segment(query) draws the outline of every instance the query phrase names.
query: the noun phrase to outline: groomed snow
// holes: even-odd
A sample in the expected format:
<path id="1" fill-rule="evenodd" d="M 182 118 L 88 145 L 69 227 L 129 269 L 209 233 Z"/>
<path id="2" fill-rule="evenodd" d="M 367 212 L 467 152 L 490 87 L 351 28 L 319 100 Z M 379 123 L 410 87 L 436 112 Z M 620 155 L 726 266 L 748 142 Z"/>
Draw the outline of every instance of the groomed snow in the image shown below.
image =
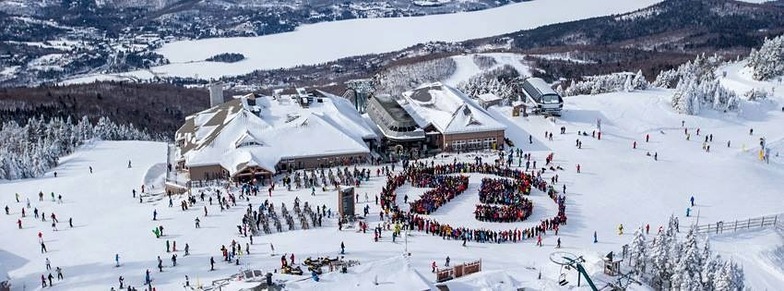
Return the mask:
<path id="1" fill-rule="evenodd" d="M 484 272 L 447 283 L 458 290 L 529 288 L 547 291 L 575 287 L 575 272 L 568 271 L 569 286 L 556 286 L 560 269 L 548 260 L 557 239 L 551 234 L 544 236 L 544 247 L 536 247 L 531 239 L 521 243 L 479 244 L 470 242 L 466 245 L 413 231 L 408 238 L 409 260 L 398 259 L 405 248 L 402 238 L 393 243 L 387 231 L 379 242 L 373 242 L 372 231 L 362 235 L 353 229 L 337 230 L 335 219 L 325 219 L 323 228 L 275 233 L 254 238 L 250 257 L 241 257 L 240 267 L 221 262 L 218 248 L 236 240 L 244 245 L 248 240 L 237 235 L 236 228 L 248 202 L 238 201 L 238 206 L 221 213 L 217 205 L 207 205 L 209 216 L 203 217 L 201 200 L 187 212 L 177 208 L 181 196 L 174 196 L 175 207 L 169 208 L 164 197 L 151 198 L 142 203 L 131 197 L 131 189 L 138 189 L 144 181 L 152 181 L 166 157 L 166 144 L 146 142 L 95 142 L 62 159 L 55 179 L 50 173 L 41 178 L 0 183 L 0 206 L 11 205 L 11 215 L 0 215 L 0 257 L 16 287 L 38 288 L 46 257 L 64 269 L 65 281 L 55 281 L 55 290 L 108 290 L 110 286 L 117 287 L 117 276 L 124 275 L 127 283 L 140 289 L 145 269 L 151 269 L 157 290 L 178 290 L 188 274 L 192 284 L 205 284 L 237 272 L 239 267 L 256 268 L 269 271 L 279 267 L 281 254 L 295 252 L 298 262 L 309 256 L 338 256 L 340 242 L 346 243 L 346 258 L 362 262 L 347 275 L 324 274 L 322 282 L 288 282 L 291 289 L 351 290 L 406 289 L 412 286 L 408 276 L 419 274 L 433 282 L 430 265 L 434 260 L 441 267 L 447 254 L 454 264 L 482 259 Z M 655 89 L 639 92 L 566 97 L 564 115 L 554 123 L 539 116 L 513 117 L 509 107 L 493 107 L 488 111 L 507 125 L 508 136 L 541 164 L 548 153 L 554 152 L 554 163 L 563 166 L 556 189 L 566 186 L 568 224 L 561 227 L 559 234 L 565 251 L 585 256 L 588 270 L 599 287 L 614 279 L 601 275 L 601 257 L 611 251 L 619 252 L 622 245 L 630 242 L 634 228 L 649 223 L 653 231 L 672 214 L 680 218 L 682 236 L 687 226 L 697 222 L 697 216 L 685 217 L 689 197 L 694 195 L 700 224 L 783 213 L 780 191 L 784 168 L 781 158 L 766 164 L 757 159 L 755 152 L 760 136 L 772 141 L 784 140 L 782 98 L 776 97 L 754 115 L 704 111 L 700 116 L 676 115 L 669 106 L 670 90 Z M 767 230 L 712 237 L 713 246 L 726 258 L 730 257 L 746 268 L 746 285 L 756 290 L 772 290 L 784 285 L 784 271 L 780 268 L 782 257 L 782 236 L 779 231 Z M 264 187 L 260 196 L 249 199 L 255 208 L 267 198 L 279 206 L 282 201 L 289 206 L 296 197 L 315 205 L 325 205 L 335 211 L 337 203 L 334 190 L 310 196 L 310 188 L 288 191 L 279 185 L 269 198 Z M 449 223 L 477 224 L 465 211 L 477 201 L 471 190 L 432 214 Z M 369 204 L 371 214 L 367 220 L 372 228 L 380 221 L 374 199 L 385 179 L 374 175 L 357 189 L 360 209 Z M 55 233 L 47 223 L 34 219 L 29 209 L 22 231 L 17 229 L 16 221 L 24 204 L 13 201 L 16 191 L 48 215 L 53 211 L 61 221 Z M 593 131 L 597 117 L 602 119 L 602 140 L 576 136 L 576 131 Z M 170 253 L 165 253 L 165 240 L 177 241 L 179 258 L 177 267 L 170 267 Z M 492 153 L 471 153 L 456 157 L 469 162 L 478 154 L 488 160 L 496 156 Z M 42 230 L 49 252 L 41 255 L 36 234 Z M 156 240 L 150 229 L 164 224 L 167 236 Z M 551 211 L 545 201 L 534 200 L 534 213 Z M 701 149 L 705 134 L 715 136 L 709 153 Z M 530 226 L 533 220 L 497 226 L 501 229 Z M 423 190 L 401 187 L 397 194 L 415 196 Z M 52 203 L 47 193 L 62 193 L 65 204 Z M 156 271 L 156 255 L 164 260 L 164 273 Z M 210 255 L 218 260 L 215 272 L 208 272 Z M 684 138 L 682 120 L 693 134 L 689 142 Z M 190 243 L 191 255 L 186 257 L 181 253 L 185 243 Z M 455 155 L 437 157 L 436 162 L 451 162 Z M 471 175 L 470 187 L 475 187 L 482 175 Z M 114 253 L 119 253 L 122 267 L 114 268 Z M 553 141 L 543 139 L 544 131 L 555 132 Z M 202 218 L 202 229 L 194 229 L 193 219 Z M 622 236 L 616 233 L 619 222 L 627 229 Z M 74 217 L 75 228 L 67 228 L 67 217 Z M 37 202 L 37 191 L 46 193 L 44 202 Z M 581 150 L 573 146 L 577 138 L 584 142 Z M 378 272 L 381 285 L 370 285 Z M 158 211 L 159 221 L 151 221 L 154 208 Z M 597 231 L 599 243 L 592 243 L 592 232 Z M 658 162 L 645 153 L 658 152 Z M 559 127 L 566 126 L 566 135 L 557 134 Z M 583 167 L 580 175 L 573 170 L 578 163 Z M 274 244 L 277 255 L 270 255 L 270 243 Z M 651 142 L 644 143 L 644 135 L 651 135 Z M 133 160 L 133 168 L 127 169 L 128 159 Z M 528 145 L 528 134 L 532 134 L 533 144 Z M 400 274 L 391 279 L 381 274 Z M 92 166 L 96 173 L 89 174 L 87 167 Z M 632 149 L 632 141 L 638 141 L 637 149 Z M 275 280 L 291 278 L 277 275 Z"/>
<path id="2" fill-rule="evenodd" d="M 247 74 L 255 70 L 284 68 L 322 63 L 346 57 L 399 50 L 420 43 L 432 41 L 446 41 L 451 42 L 499 35 L 556 23 L 629 12 L 660 2 L 660 0 L 564 0 L 554 1 L 537 0 L 524 2 L 473 12 L 416 17 L 357 19 L 304 25 L 291 32 L 255 37 L 238 37 L 180 41 L 169 43 L 156 51 L 170 60 L 172 64 L 150 68 L 152 72 L 166 76 L 195 77 L 206 79 Z M 247 59 L 234 63 L 206 62 L 207 58 L 221 53 L 242 53 Z M 135 71 L 128 74 L 141 78 L 150 78 L 149 72 Z M 89 82 L 90 79 L 81 78 L 79 82 Z"/>

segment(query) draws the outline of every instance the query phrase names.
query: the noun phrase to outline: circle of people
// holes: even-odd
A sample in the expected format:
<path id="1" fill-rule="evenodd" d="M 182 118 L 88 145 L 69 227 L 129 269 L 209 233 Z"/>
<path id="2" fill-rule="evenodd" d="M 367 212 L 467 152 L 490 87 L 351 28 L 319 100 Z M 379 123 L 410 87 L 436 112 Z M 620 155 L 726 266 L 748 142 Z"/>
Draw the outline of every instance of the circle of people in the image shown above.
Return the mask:
<path id="1" fill-rule="evenodd" d="M 387 174 L 387 184 L 383 187 L 380 195 L 382 208 L 391 218 L 393 222 L 402 224 L 411 231 L 423 231 L 435 236 L 440 236 L 444 239 L 470 241 L 485 243 L 518 242 L 528 239 L 539 237 L 549 231 L 553 231 L 557 234 L 559 226 L 566 223 L 565 206 L 565 196 L 560 195 L 542 178 L 541 173 L 534 170 L 529 174 L 522 171 L 484 163 L 457 163 L 428 166 L 420 162 L 411 164 L 400 174 Z M 537 225 L 529 228 L 502 230 L 473 229 L 445 224 L 424 216 L 444 205 L 467 189 L 468 177 L 463 175 L 446 176 L 452 174 L 474 173 L 489 174 L 505 178 L 501 179 L 483 179 L 480 194 L 480 202 L 500 204 L 502 206 L 484 205 L 477 205 L 476 211 L 477 219 L 495 221 L 516 221 L 525 219 L 531 214 L 532 203 L 522 195 L 529 195 L 532 187 L 544 192 L 558 205 L 558 212 L 555 217 L 543 220 Z M 408 182 L 415 186 L 436 188 L 425 193 L 418 199 L 410 203 L 410 211 L 402 211 L 396 202 L 397 197 L 396 189 Z"/>

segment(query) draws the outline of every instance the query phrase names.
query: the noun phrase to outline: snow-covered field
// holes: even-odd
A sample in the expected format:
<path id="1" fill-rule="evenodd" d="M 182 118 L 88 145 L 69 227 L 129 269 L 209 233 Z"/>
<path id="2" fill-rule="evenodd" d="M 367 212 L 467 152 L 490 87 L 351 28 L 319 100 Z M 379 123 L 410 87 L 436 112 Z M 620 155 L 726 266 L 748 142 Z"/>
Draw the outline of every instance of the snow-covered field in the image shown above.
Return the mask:
<path id="1" fill-rule="evenodd" d="M 146 268 L 150 270 L 157 290 L 178 290 L 188 274 L 191 284 L 206 284 L 237 272 L 239 268 L 257 268 L 268 272 L 279 267 L 280 255 L 295 253 L 298 262 L 309 256 L 338 256 L 341 241 L 346 244 L 346 258 L 362 262 L 347 274 L 325 274 L 320 283 L 298 277 L 276 275 L 275 279 L 288 280 L 287 288 L 299 290 L 409 290 L 432 285 L 435 277 L 429 270 L 433 260 L 442 266 L 447 255 L 454 264 L 482 259 L 484 272 L 447 283 L 454 290 L 512 290 L 519 287 L 538 290 L 556 290 L 575 287 L 575 272 L 569 271 L 570 284 L 566 287 L 557 286 L 559 268 L 548 260 L 557 239 L 551 233 L 544 237 L 544 247 L 535 247 L 535 241 L 495 244 L 459 243 L 413 231 L 408 238 L 409 259 L 400 255 L 406 247 L 402 239 L 392 242 L 388 231 L 379 242 L 373 242 L 372 230 L 365 234 L 349 229 L 338 231 L 335 219 L 325 219 L 323 228 L 288 231 L 255 237 L 250 255 L 241 257 L 241 266 L 222 263 L 219 248 L 236 240 L 244 246 L 248 239 L 238 235 L 236 228 L 248 203 L 256 207 L 265 200 L 291 205 L 295 198 L 336 210 L 337 202 L 335 191 L 311 193 L 309 188 L 289 191 L 278 186 L 269 198 L 265 188 L 259 196 L 221 213 L 219 206 L 199 201 L 186 212 L 179 209 L 180 196 L 175 196 L 172 209 L 164 197 L 150 197 L 141 203 L 130 195 L 133 188 L 140 192 L 141 183 L 161 183 L 155 177 L 166 158 L 166 145 L 159 142 L 95 142 L 62 159 L 55 179 L 51 172 L 42 178 L 0 183 L 0 207 L 10 205 L 11 215 L 0 215 L 0 263 L 9 270 L 15 290 L 40 289 L 40 276 L 45 273 L 45 258 L 64 270 L 65 279 L 50 289 L 65 290 L 108 290 L 122 274 L 126 284 L 141 288 Z M 509 107 L 492 107 L 489 111 L 508 127 L 506 135 L 541 164 L 548 153 L 555 153 L 554 163 L 563 167 L 556 189 L 566 186 L 568 224 L 560 227 L 561 250 L 585 256 L 588 270 L 599 287 L 614 279 L 601 275 L 601 257 L 611 251 L 619 252 L 622 245 L 630 242 L 634 228 L 649 223 L 654 230 L 672 214 L 678 216 L 683 227 L 697 222 L 697 216 L 685 217 L 689 197 L 694 195 L 700 224 L 782 213 L 781 180 L 784 175 L 784 160 L 775 157 L 768 165 L 756 159 L 755 151 L 760 137 L 766 137 L 775 150 L 784 150 L 784 112 L 780 111 L 784 98 L 776 97 L 768 104 L 739 115 L 705 111 L 699 116 L 676 115 L 669 106 L 671 90 L 653 89 L 647 91 L 567 97 L 564 115 L 554 122 L 538 116 L 512 117 Z M 784 285 L 783 255 L 784 233 L 771 229 L 711 236 L 712 245 L 722 255 L 744 265 L 748 287 L 754 290 L 777 290 Z M 479 201 L 475 190 L 481 176 L 472 174 L 468 191 L 431 215 L 442 221 L 504 229 L 529 227 L 555 211 L 541 192 L 533 191 L 534 215 L 525 222 L 489 225 L 475 221 L 468 211 Z M 374 176 L 356 190 L 360 197 L 359 209 L 369 204 L 371 228 L 379 222 L 374 199 L 385 179 Z M 47 223 L 33 218 L 29 208 L 21 230 L 15 225 L 26 200 L 47 215 Z M 741 92 L 746 89 L 729 83 L 750 83 L 731 67 L 725 85 Z M 576 131 L 594 131 L 597 117 L 602 120 L 602 138 L 578 137 Z M 172 268 L 165 241 L 177 242 L 178 265 Z M 423 191 L 405 186 L 397 194 L 415 197 Z M 705 134 L 715 137 L 709 153 L 701 149 Z M 165 226 L 165 236 L 156 240 L 150 230 L 159 225 Z M 469 153 L 458 157 L 469 162 L 477 154 L 491 160 L 492 153 Z M 701 134 L 686 141 L 681 122 L 694 134 L 699 127 Z M 55 232 L 49 224 L 49 215 L 54 212 L 60 221 Z M 48 252 L 41 254 L 37 234 L 41 230 Z M 50 201 L 50 193 L 63 194 L 63 205 Z M 455 155 L 436 157 L 435 163 L 451 162 Z M 157 272 L 157 255 L 164 260 L 164 273 Z M 216 271 L 209 272 L 209 257 L 216 257 Z M 615 230 L 621 222 L 628 231 L 620 237 Z M 556 132 L 553 142 L 543 138 L 545 131 Z M 194 229 L 194 218 L 199 217 L 203 228 Z M 114 267 L 114 254 L 119 254 L 121 267 Z M 582 150 L 574 147 L 577 138 L 583 141 Z M 594 230 L 598 233 L 598 244 L 591 241 Z M 187 242 L 191 255 L 184 256 L 183 249 Z M 772 83 L 761 83 L 766 86 L 777 86 L 776 93 L 784 89 Z M 14 193 L 21 194 L 22 203 L 15 202 Z M 38 201 L 37 192 L 44 192 L 44 201 Z M 67 219 L 73 217 L 74 228 L 68 227 Z M 276 256 L 271 256 L 270 244 L 274 244 Z M 581 174 L 574 171 L 577 164 L 582 166 Z M 566 135 L 556 134 L 565 125 Z M 643 139 L 647 133 L 652 138 L 647 144 Z M 658 153 L 658 162 L 647 154 Z M 133 161 L 133 168 L 127 168 L 128 159 Z M 151 220 L 156 209 L 158 221 Z M 210 213 L 204 218 L 205 205 Z"/>
<path id="2" fill-rule="evenodd" d="M 458 41 L 493 36 L 555 23 L 628 12 L 655 4 L 660 0 L 589 0 L 538 0 L 506 5 L 496 8 L 473 12 L 416 17 L 360 19 L 304 25 L 292 32 L 254 37 L 218 38 L 172 42 L 156 51 L 170 60 L 172 64 L 151 68 L 153 72 L 167 76 L 194 77 L 206 79 L 245 74 L 260 69 L 273 69 L 315 64 L 352 56 L 393 51 L 429 41 Z M 247 59 L 234 63 L 207 62 L 203 60 L 221 53 L 242 53 Z M 150 78 L 149 73 L 141 70 L 128 73 L 141 78 Z M 80 82 L 87 82 L 91 78 L 82 78 Z"/>

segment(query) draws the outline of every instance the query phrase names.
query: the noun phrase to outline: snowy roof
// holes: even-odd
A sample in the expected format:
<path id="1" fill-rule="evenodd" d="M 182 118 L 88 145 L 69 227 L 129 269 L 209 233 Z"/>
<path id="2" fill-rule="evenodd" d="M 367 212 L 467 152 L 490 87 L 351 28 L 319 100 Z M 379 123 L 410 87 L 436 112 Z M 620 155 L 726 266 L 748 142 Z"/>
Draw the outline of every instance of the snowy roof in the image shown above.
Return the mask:
<path id="1" fill-rule="evenodd" d="M 287 289 L 294 290 L 348 290 L 352 289 L 361 290 L 410 290 L 414 291 L 419 290 L 439 290 L 428 278 L 433 275 L 426 276 L 411 266 L 411 263 L 408 258 L 401 256 L 396 256 L 390 258 L 364 263 L 360 265 L 349 269 L 348 273 L 344 274 L 336 272 L 326 273 L 320 277 L 323 279 L 318 283 L 311 280 L 288 282 L 286 285 Z M 374 285 L 374 281 L 380 283 Z"/>
<path id="2" fill-rule="evenodd" d="M 477 98 L 478 99 L 484 102 L 489 102 L 498 101 L 502 99 L 494 94 L 490 93 L 486 93 L 476 96 Z"/>
<path id="3" fill-rule="evenodd" d="M 370 153 L 363 140 L 377 138 L 376 134 L 348 101 L 340 97 L 318 91 L 317 95 L 313 95 L 314 101 L 306 107 L 300 106 L 296 97 L 284 96 L 277 98 L 263 96 L 258 98 L 251 94 L 219 105 L 187 117 L 185 123 L 177 132 L 175 139 L 181 143 L 181 154 L 186 166 L 222 165 L 232 175 L 249 166 L 257 166 L 272 172 L 280 161 L 286 159 L 347 154 Z M 313 145 L 313 141 L 318 141 L 318 146 Z"/>
<path id="4" fill-rule="evenodd" d="M 502 130 L 507 129 L 504 125 L 497 121 L 484 109 L 477 105 L 475 101 L 456 89 L 438 82 L 423 85 L 411 91 L 403 92 L 404 101 L 401 105 L 417 122 L 422 129 L 432 124 L 438 131 L 445 134 L 463 133 Z"/>

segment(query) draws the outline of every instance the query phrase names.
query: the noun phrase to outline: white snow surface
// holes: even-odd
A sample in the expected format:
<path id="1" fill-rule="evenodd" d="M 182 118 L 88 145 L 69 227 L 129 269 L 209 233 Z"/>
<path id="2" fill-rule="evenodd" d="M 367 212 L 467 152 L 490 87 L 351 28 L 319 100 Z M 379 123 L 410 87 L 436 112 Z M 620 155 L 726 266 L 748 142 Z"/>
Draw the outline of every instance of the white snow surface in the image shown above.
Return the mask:
<path id="1" fill-rule="evenodd" d="M 157 290 L 178 290 L 188 274 L 192 284 L 207 284 L 237 272 L 240 267 L 271 271 L 279 266 L 282 253 L 296 253 L 297 263 L 309 256 L 338 256 L 340 242 L 346 243 L 346 258 L 362 262 L 347 274 L 325 274 L 318 283 L 307 280 L 287 283 L 287 288 L 306 290 L 410 290 L 434 283 L 435 277 L 429 270 L 433 260 L 441 267 L 448 255 L 454 264 L 482 259 L 484 272 L 446 283 L 457 290 L 511 290 L 521 287 L 538 290 L 587 290 L 585 286 L 577 289 L 574 271 L 568 271 L 569 286 L 557 286 L 559 268 L 548 260 L 557 239 L 552 233 L 544 236 L 544 247 L 536 247 L 533 241 L 497 244 L 460 243 L 413 231 L 408 237 L 408 260 L 400 257 L 406 246 L 401 237 L 393 243 L 387 230 L 379 242 L 373 242 L 372 231 L 364 234 L 348 228 L 338 232 L 335 219 L 325 219 L 323 228 L 288 231 L 255 237 L 250 256 L 241 257 L 241 267 L 222 262 L 218 249 L 234 240 L 244 244 L 249 241 L 235 231 L 248 202 L 238 201 L 237 207 L 221 212 L 217 206 L 199 201 L 188 211 L 168 207 L 165 197 L 147 197 L 143 204 L 131 197 L 131 191 L 154 179 L 158 164 L 166 160 L 166 144 L 150 142 L 94 142 L 61 159 L 56 179 L 49 172 L 42 178 L 0 182 L 0 206 L 10 205 L 12 214 L 0 216 L 0 261 L 8 271 L 15 289 L 40 289 L 40 275 L 46 274 L 44 260 L 50 257 L 53 267 L 62 266 L 65 277 L 50 290 L 108 290 L 121 274 L 129 285 L 141 288 L 145 270 L 150 268 Z M 669 105 L 671 90 L 652 89 L 640 92 L 624 92 L 565 98 L 565 113 L 554 122 L 539 116 L 512 117 L 510 107 L 491 107 L 488 111 L 507 126 L 507 136 L 540 163 L 552 151 L 555 164 L 563 167 L 556 189 L 566 186 L 568 224 L 562 226 L 559 233 L 565 251 L 585 256 L 587 269 L 599 287 L 614 279 L 601 274 L 601 257 L 611 251 L 619 252 L 622 245 L 631 242 L 633 229 L 646 223 L 656 230 L 672 213 L 680 218 L 681 232 L 698 218 L 684 216 L 690 196 L 694 195 L 700 224 L 784 213 L 780 192 L 784 161 L 774 158 L 769 165 L 758 160 L 755 153 L 759 138 L 765 136 L 778 152 L 782 149 L 784 114 L 780 109 L 784 100 L 779 94 L 770 101 L 774 105 L 761 107 L 757 115 L 722 113 L 705 110 L 698 117 L 675 114 Z M 746 271 L 746 285 L 756 290 L 775 290 L 784 285 L 782 235 L 779 230 L 762 230 L 712 237 L 713 246 L 722 256 L 740 262 Z M 475 190 L 482 175 L 471 174 L 469 190 L 431 215 L 446 223 L 483 226 L 466 211 L 479 201 Z M 279 184 L 268 198 L 266 188 L 249 202 L 256 207 L 265 200 L 290 205 L 296 197 L 312 204 L 338 208 L 334 189 L 311 196 L 310 189 L 287 190 Z M 369 226 L 379 224 L 374 198 L 386 180 L 375 175 L 356 189 L 360 197 L 358 207 L 370 206 Z M 534 215 L 524 222 L 492 225 L 498 230 L 531 227 L 541 217 L 549 217 L 555 209 L 534 190 Z M 27 197 L 38 210 L 57 214 L 59 231 L 52 231 L 48 223 L 33 218 L 29 208 L 21 230 L 15 225 Z M 455 157 L 470 162 L 476 154 L 490 161 L 496 153 L 483 152 L 435 157 L 434 163 L 450 163 Z M 602 140 L 576 136 L 576 131 L 594 131 L 597 117 L 602 119 Z M 177 241 L 178 265 L 172 268 L 164 241 Z M 420 195 L 426 189 L 398 188 L 398 197 Z M 706 133 L 715 136 L 710 153 L 700 149 Z M 686 140 L 681 125 L 682 119 L 693 134 L 699 127 L 702 135 Z M 41 254 L 36 234 L 41 230 L 49 252 Z M 165 236 L 157 240 L 150 231 L 159 224 L 165 226 Z M 64 204 L 51 203 L 49 192 L 63 195 Z M 164 273 L 156 271 L 156 255 L 164 259 Z M 739 82 L 751 82 L 731 71 L 727 78 Z M 208 272 L 210 256 L 217 258 L 216 271 Z M 553 142 L 542 138 L 545 131 L 556 132 Z M 622 236 L 615 231 L 620 222 L 628 230 Z M 191 256 L 183 256 L 184 243 L 190 243 Z M 194 229 L 193 220 L 199 216 L 203 228 Z M 115 269 L 113 259 L 119 252 L 121 267 Z M 47 194 L 41 203 L 36 197 L 39 190 Z M 654 161 L 647 153 L 658 152 L 659 161 Z M 597 231 L 599 243 L 592 243 L 592 232 Z M 577 138 L 583 141 L 582 150 L 574 147 Z M 67 218 L 74 217 L 74 228 L 68 228 Z M 152 221 L 152 210 L 158 210 L 158 221 Z M 14 193 L 22 195 L 22 203 L 15 202 Z M 564 135 L 556 134 L 562 125 L 567 129 Z M 275 275 L 275 279 L 289 280 L 290 276 Z M 574 171 L 576 164 L 582 165 L 582 174 Z M 371 285 L 376 273 L 381 284 Z M 175 206 L 184 197 L 173 196 Z M 651 142 L 644 142 L 645 133 L 651 135 Z M 270 244 L 274 244 L 275 256 L 270 254 Z M 127 160 L 133 160 L 133 168 L 127 168 Z M 528 144 L 528 134 L 533 136 L 533 144 Z M 86 167 L 92 166 L 96 172 L 90 174 Z M 637 149 L 632 149 L 632 141 L 638 141 Z M 210 215 L 202 216 L 205 205 Z"/>
<path id="2" fill-rule="evenodd" d="M 169 76 L 194 77 L 205 79 L 246 74 L 256 70 L 284 68 L 322 63 L 346 57 L 399 50 L 420 43 L 435 41 L 453 42 L 504 34 L 545 25 L 633 11 L 662 1 L 659 0 L 537 0 L 523 2 L 480 11 L 415 17 L 357 19 L 304 25 L 291 32 L 254 37 L 213 38 L 209 39 L 179 41 L 166 44 L 156 51 L 170 60 L 171 64 L 150 68 L 153 73 Z M 221 53 L 242 53 L 247 59 L 234 63 L 208 62 L 205 59 Z M 151 78 L 147 71 L 134 71 L 128 74 L 142 78 Z M 89 82 L 90 78 L 80 78 L 79 82 Z"/>

